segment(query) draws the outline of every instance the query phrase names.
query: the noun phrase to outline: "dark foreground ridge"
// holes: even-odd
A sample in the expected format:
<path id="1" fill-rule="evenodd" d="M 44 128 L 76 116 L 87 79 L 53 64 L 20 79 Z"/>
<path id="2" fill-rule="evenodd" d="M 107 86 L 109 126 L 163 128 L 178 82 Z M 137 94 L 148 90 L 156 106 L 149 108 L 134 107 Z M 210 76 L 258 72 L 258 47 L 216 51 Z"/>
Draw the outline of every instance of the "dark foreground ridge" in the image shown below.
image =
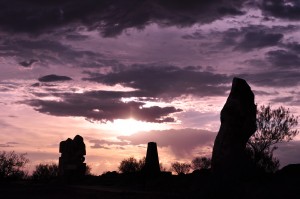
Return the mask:
<path id="1" fill-rule="evenodd" d="M 190 198 L 209 199 L 230 198 L 253 199 L 264 199 L 268 198 L 273 199 L 295 199 L 300 197 L 299 187 L 300 179 L 300 164 L 284 168 L 276 173 L 257 176 L 255 179 L 250 179 L 241 181 L 237 184 L 220 188 L 216 184 L 210 170 L 199 170 L 190 174 L 182 175 L 170 175 L 163 173 L 155 178 L 146 178 L 142 175 L 138 173 L 132 174 L 120 174 L 116 172 L 108 172 L 100 176 L 85 176 L 81 181 L 65 183 L 58 179 L 53 179 L 47 182 L 22 181 L 6 183 L 0 183 L 1 198 L 8 198 L 15 199 L 24 198 L 37 199 L 41 198 L 46 199 L 63 199 L 67 198 L 76 199 L 125 199 L 131 198 L 134 199 L 147 198 L 164 199 L 168 198 L 175 199 Z"/>

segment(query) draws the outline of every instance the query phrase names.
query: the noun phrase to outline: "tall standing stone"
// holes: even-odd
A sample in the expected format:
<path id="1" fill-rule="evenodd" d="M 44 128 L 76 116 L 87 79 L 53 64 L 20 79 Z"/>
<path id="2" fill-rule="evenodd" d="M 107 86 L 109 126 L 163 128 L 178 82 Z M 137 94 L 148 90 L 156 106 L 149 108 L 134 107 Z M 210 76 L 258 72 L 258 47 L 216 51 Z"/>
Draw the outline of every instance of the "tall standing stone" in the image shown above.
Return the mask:
<path id="1" fill-rule="evenodd" d="M 157 148 L 157 144 L 154 142 L 149 142 L 148 144 L 146 157 L 145 164 L 145 165 L 143 169 L 144 174 L 149 175 L 156 175 L 160 173 L 160 168 L 158 154 Z"/>
<path id="2" fill-rule="evenodd" d="M 212 160 L 212 170 L 215 175 L 225 180 L 238 179 L 244 171 L 245 166 L 245 152 L 246 144 L 251 135 L 255 134 L 256 128 L 256 106 L 254 103 L 254 95 L 250 87 L 245 80 L 238 78 L 234 78 L 232 84 L 231 92 L 221 112 L 221 126 L 215 140 L 213 149 Z"/>
<path id="3" fill-rule="evenodd" d="M 86 164 L 84 163 L 85 159 L 84 155 L 86 155 L 86 150 L 85 145 L 83 139 L 80 135 L 76 135 L 73 140 L 69 138 L 67 140 L 60 142 L 59 152 L 61 153 L 61 157 L 59 159 L 59 172 L 61 176 L 72 177 L 77 177 L 85 175 L 86 168 Z"/>

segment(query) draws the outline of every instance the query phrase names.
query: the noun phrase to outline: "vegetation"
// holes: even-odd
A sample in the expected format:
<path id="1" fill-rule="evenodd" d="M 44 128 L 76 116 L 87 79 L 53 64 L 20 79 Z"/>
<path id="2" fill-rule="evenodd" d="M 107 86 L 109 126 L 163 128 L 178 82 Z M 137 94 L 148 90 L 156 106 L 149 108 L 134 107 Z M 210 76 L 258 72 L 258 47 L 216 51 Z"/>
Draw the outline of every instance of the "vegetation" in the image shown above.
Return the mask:
<path id="1" fill-rule="evenodd" d="M 9 152 L 2 151 L 1 153 L 0 151 L 0 180 L 3 179 L 24 179 L 22 178 L 26 177 L 27 173 L 23 170 L 25 166 L 29 161 L 26 157 L 26 155 L 25 153 L 21 154 L 18 154 L 13 151 Z"/>
<path id="2" fill-rule="evenodd" d="M 175 162 L 171 164 L 171 170 L 178 174 L 178 175 L 181 174 L 186 174 L 190 171 L 191 165 L 187 163 L 185 163 Z"/>
<path id="3" fill-rule="evenodd" d="M 86 165 L 86 168 L 85 175 L 93 175 L 91 172 L 92 168 L 90 167 L 92 166 Z"/>
<path id="4" fill-rule="evenodd" d="M 32 175 L 32 178 L 35 180 L 49 180 L 58 177 L 59 173 L 58 165 L 54 163 L 50 164 L 40 164 L 36 166 L 35 170 Z"/>
<path id="5" fill-rule="evenodd" d="M 121 173 L 133 173 L 141 171 L 145 164 L 145 157 L 139 160 L 138 160 L 133 157 L 129 157 L 128 159 L 125 159 L 121 161 L 119 168 L 118 168 Z"/>
<path id="6" fill-rule="evenodd" d="M 276 144 L 285 141 L 290 141 L 300 132 L 294 128 L 298 125 L 298 118 L 290 113 L 289 109 L 284 108 L 282 106 L 276 109 L 272 109 L 270 105 L 266 106 L 263 105 L 258 109 L 257 114 L 257 130 L 253 136 L 249 140 L 247 144 L 247 151 L 254 163 L 257 167 L 264 170 L 268 172 L 272 172 L 276 171 L 279 167 L 279 160 L 273 157 L 273 153 L 277 148 Z"/>
<path id="7" fill-rule="evenodd" d="M 196 157 L 192 160 L 191 164 L 191 168 L 194 170 L 209 169 L 211 166 L 211 158 L 203 157 Z"/>

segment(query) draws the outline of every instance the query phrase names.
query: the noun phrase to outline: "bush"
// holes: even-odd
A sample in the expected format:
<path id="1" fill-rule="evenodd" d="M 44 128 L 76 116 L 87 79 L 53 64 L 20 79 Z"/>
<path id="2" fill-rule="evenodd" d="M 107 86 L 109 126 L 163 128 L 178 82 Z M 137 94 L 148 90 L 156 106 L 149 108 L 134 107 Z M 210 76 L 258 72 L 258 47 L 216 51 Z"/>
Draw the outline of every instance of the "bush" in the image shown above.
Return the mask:
<path id="1" fill-rule="evenodd" d="M 47 181 L 55 178 L 58 177 L 59 169 L 57 164 L 51 163 L 53 164 L 41 164 L 37 165 L 35 170 L 32 175 L 32 178 L 35 180 Z"/>

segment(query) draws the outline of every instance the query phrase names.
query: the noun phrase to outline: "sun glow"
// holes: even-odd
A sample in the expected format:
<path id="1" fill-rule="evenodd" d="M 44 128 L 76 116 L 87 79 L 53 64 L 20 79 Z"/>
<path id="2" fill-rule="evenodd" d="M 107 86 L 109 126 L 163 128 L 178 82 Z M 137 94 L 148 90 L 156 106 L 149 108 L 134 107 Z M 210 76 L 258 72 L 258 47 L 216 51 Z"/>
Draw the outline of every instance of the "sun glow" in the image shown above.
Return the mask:
<path id="1" fill-rule="evenodd" d="M 151 123 L 147 122 L 138 121 L 132 118 L 128 119 L 118 119 L 113 122 L 106 124 L 109 129 L 114 131 L 120 135 L 131 135 L 138 132 L 156 130 L 163 130 L 168 128 L 170 127 L 166 124 Z"/>

